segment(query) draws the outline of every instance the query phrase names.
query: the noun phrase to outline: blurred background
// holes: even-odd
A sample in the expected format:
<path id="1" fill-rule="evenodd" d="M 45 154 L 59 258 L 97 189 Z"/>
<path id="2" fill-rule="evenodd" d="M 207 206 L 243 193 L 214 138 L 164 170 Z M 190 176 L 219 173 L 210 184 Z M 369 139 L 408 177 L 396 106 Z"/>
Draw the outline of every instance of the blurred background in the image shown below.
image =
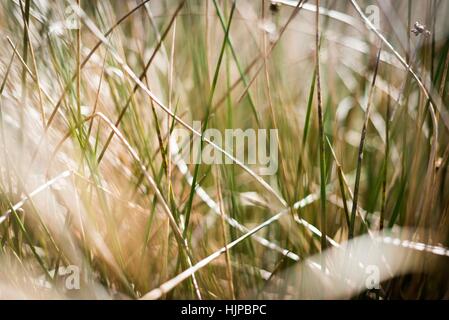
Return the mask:
<path id="1" fill-rule="evenodd" d="M 448 139 L 449 2 L 441 0 L 314 1 L 204 0 L 98 1 L 0 0 L 0 298 L 50 299 L 54 298 L 111 299 L 161 298 L 165 299 L 320 298 L 367 299 L 448 299 L 447 271 L 449 238 Z M 189 140 L 179 144 L 169 137 L 175 129 L 187 127 L 200 120 L 204 129 L 277 129 L 278 167 L 276 174 L 262 177 L 259 164 L 186 164 L 179 155 Z"/>

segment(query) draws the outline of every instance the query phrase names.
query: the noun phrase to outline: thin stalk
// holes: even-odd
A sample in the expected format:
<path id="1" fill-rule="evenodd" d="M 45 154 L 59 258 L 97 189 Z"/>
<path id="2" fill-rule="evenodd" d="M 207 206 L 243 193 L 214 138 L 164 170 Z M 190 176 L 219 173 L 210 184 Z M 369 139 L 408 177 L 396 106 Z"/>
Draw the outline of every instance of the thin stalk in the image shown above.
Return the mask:
<path id="1" fill-rule="evenodd" d="M 321 251 L 325 250 L 327 245 L 326 238 L 326 189 L 325 185 L 326 181 L 325 164 L 325 142 L 323 118 L 322 106 L 321 89 L 321 85 L 319 51 L 320 45 L 319 16 L 319 7 L 321 1 L 317 0 L 316 4 L 317 8 L 315 16 L 316 27 L 315 40 L 315 48 L 316 70 L 317 101 L 318 116 L 319 132 L 319 150 L 320 172 L 320 192 L 321 214 L 321 230 L 322 234 L 321 241 Z M 321 266 L 324 267 L 324 264 Z"/>
<path id="2" fill-rule="evenodd" d="M 359 190 L 361 171 L 362 161 L 363 157 L 366 134 L 368 123 L 370 116 L 371 102 L 373 96 L 378 69 L 381 50 L 381 45 L 378 51 L 374 73 L 367 102 L 367 106 L 365 114 L 365 119 L 363 124 L 359 146 L 358 153 L 355 183 L 354 188 L 354 193 L 353 204 L 351 212 L 351 222 L 349 231 L 348 235 L 349 239 L 353 238 L 354 233 L 355 217 L 357 209 Z"/>
<path id="3" fill-rule="evenodd" d="M 379 230 L 382 230 L 384 226 L 386 200 L 386 196 L 387 172 L 388 165 L 389 151 L 390 146 L 389 145 L 390 117 L 390 97 L 388 94 L 387 99 L 387 101 L 386 120 L 385 119 L 386 124 L 386 128 L 385 151 L 385 156 L 383 172 L 382 191 L 382 199 L 380 217 Z"/>
<path id="4" fill-rule="evenodd" d="M 336 164 L 339 183 L 340 190 L 342 198 L 346 221 L 347 222 L 348 230 L 350 227 L 350 223 L 349 210 L 348 208 L 346 195 L 345 188 L 345 179 L 341 164 L 338 160 L 330 142 L 328 138 L 326 136 L 327 145 L 328 143 L 329 149 L 330 149 Z"/>

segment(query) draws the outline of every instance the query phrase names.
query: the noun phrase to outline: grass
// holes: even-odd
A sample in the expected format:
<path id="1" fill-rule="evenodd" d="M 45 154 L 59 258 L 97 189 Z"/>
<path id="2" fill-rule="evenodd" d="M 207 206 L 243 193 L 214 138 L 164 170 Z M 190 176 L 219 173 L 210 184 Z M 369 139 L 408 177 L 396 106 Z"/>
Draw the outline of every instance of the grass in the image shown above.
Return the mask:
<path id="1" fill-rule="evenodd" d="M 446 271 L 449 253 L 448 129 L 449 29 L 444 15 L 449 9 L 445 1 L 395 1 L 390 4 L 364 1 L 259 1 L 187 0 L 165 1 L 70 1 L 4 0 L 0 2 L 0 137 L 0 268 L 0 298 L 65 299 L 237 299 L 250 298 L 441 299 L 449 297 Z M 274 175 L 261 176 L 261 165 L 245 162 L 202 133 L 209 127 L 224 133 L 226 129 L 276 129 L 278 171 Z M 225 156 L 226 164 L 187 164 L 180 155 L 194 138 L 200 140 L 200 151 L 208 147 Z M 366 266 L 381 269 L 378 291 L 365 287 Z M 78 290 L 69 289 L 62 271 L 73 265 L 80 274 Z M 170 138 L 174 130 L 184 128 L 192 138 L 181 143 Z M 366 8 L 372 3 L 379 9 L 380 25 L 374 25 Z M 411 33 L 417 20 L 430 32 Z M 202 129 L 194 127 L 192 121 L 202 121 Z"/>

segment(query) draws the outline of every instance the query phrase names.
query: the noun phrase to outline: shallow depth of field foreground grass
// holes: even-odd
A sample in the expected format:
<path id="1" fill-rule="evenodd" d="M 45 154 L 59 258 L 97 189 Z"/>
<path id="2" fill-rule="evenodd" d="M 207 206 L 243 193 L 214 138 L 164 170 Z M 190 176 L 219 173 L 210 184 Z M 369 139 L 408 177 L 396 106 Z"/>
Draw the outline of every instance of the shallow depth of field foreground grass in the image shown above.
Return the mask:
<path id="1" fill-rule="evenodd" d="M 449 299 L 448 265 L 449 259 L 449 20 L 448 0 L 346 0 L 299 1 L 229 0 L 93 0 L 0 0 L 0 298 L 63 299 L 299 299 L 303 298 L 384 299 Z M 273 129 L 277 172 L 264 176 L 261 164 L 248 162 L 188 164 L 181 155 L 202 131 L 212 128 L 223 134 L 226 129 Z M 200 148 L 222 155 L 216 144 L 203 136 Z M 181 128 L 191 133 L 190 139 L 174 139 L 172 133 Z M 201 121 L 202 128 L 192 128 L 194 121 Z M 243 153 L 255 146 L 245 145 Z"/>

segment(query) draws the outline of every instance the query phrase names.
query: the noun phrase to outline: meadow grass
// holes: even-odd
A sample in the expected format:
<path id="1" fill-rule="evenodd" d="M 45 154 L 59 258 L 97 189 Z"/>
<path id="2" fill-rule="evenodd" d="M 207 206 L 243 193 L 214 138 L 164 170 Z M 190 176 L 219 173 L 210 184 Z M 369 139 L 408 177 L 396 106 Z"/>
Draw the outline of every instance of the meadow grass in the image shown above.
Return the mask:
<path id="1" fill-rule="evenodd" d="M 443 299 L 449 297 L 447 266 L 449 256 L 448 115 L 449 29 L 449 4 L 442 0 L 411 1 L 255 0 L 158 0 L 96 1 L 0 0 L 0 32 L 0 298 L 62 299 L 237 299 L 248 298 Z M 263 175 L 262 166 L 243 161 L 203 133 L 212 128 L 222 133 L 227 129 L 276 129 L 277 171 L 272 175 Z M 187 163 L 181 153 L 198 138 L 200 150 L 210 147 L 230 162 L 221 164 Z M 170 137 L 180 128 L 188 131 L 192 138 L 181 143 Z M 367 285 L 372 267 L 379 271 L 379 288 Z M 201 121 L 202 128 L 193 127 L 194 121 Z"/>

